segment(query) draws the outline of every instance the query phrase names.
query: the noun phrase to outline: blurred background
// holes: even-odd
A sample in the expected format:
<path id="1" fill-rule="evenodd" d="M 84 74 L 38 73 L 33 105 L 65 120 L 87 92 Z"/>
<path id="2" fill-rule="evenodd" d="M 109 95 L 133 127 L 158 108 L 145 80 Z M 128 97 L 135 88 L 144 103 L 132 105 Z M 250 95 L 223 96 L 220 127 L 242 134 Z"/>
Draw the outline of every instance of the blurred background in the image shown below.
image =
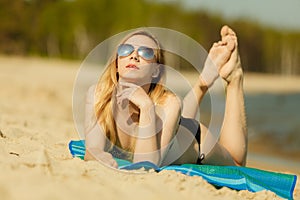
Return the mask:
<path id="1" fill-rule="evenodd" d="M 259 80 L 269 81 L 263 77 L 273 77 L 273 84 L 280 80 L 280 91 L 274 91 L 246 92 L 246 108 L 248 117 L 250 158 L 262 161 L 266 158 L 258 155 L 268 155 L 270 162 L 277 163 L 284 162 L 300 168 L 300 105 L 300 85 L 292 87 L 296 88 L 299 86 L 299 90 L 290 91 L 288 87 L 284 90 L 284 82 L 282 78 L 287 81 L 300 79 L 300 0 L 263 0 L 242 1 L 236 0 L 221 1 L 213 0 L 133 0 L 129 1 L 115 0 L 0 0 L 0 56 L 42 57 L 75 60 L 83 60 L 91 50 L 102 41 L 120 32 L 139 27 L 160 27 L 172 29 L 186 34 L 201 44 L 207 51 L 213 43 L 219 39 L 219 31 L 223 24 L 228 24 L 237 32 L 239 39 L 239 46 L 242 63 L 246 74 L 260 74 Z M 190 70 L 183 65 L 181 70 Z M 258 90 L 263 85 L 257 85 Z"/>
<path id="2" fill-rule="evenodd" d="M 285 74 L 300 74 L 300 2 L 296 0 L 288 0 L 283 2 L 278 0 L 269 0 L 262 2 L 255 0 L 248 2 L 242 2 L 235 0 L 221 2 L 216 0 L 133 0 L 129 1 L 113 0 L 0 0 L 0 14 L 1 18 L 0 29 L 0 54 L 37 55 L 73 59 L 82 59 L 88 54 L 90 50 L 102 41 L 113 35 L 123 31 L 139 27 L 150 26 L 169 28 L 183 33 L 191 37 L 208 49 L 214 41 L 219 40 L 219 30 L 223 24 L 228 24 L 238 32 L 242 59 L 246 71 Z"/>

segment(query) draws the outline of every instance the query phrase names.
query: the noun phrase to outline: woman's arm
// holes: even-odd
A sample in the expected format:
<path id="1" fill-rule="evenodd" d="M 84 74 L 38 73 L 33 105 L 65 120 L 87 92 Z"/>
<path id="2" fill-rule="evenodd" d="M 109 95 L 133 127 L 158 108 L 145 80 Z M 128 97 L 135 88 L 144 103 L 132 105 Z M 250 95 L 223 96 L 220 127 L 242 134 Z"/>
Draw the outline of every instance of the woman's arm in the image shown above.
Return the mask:
<path id="1" fill-rule="evenodd" d="M 135 131 L 135 135 L 136 139 L 133 160 L 133 162 L 145 161 L 149 161 L 155 163 L 153 164 L 158 164 L 160 161 L 160 157 L 159 146 L 157 138 L 156 117 L 155 108 L 154 104 L 148 95 L 143 88 L 135 84 L 127 82 L 122 82 L 120 81 L 118 86 L 119 90 L 116 96 L 117 100 L 117 104 L 122 104 L 125 99 L 129 100 L 133 104 L 139 108 L 140 112 L 139 119 L 139 123 Z M 125 118 L 121 120 L 126 120 Z M 119 123 L 124 123 L 123 121 Z"/>
<path id="2" fill-rule="evenodd" d="M 86 149 L 84 160 L 88 161 L 89 160 L 97 160 L 103 162 L 103 163 L 116 168 L 118 167 L 117 162 L 115 161 L 110 153 L 104 151 L 105 141 L 105 137 L 99 125 L 95 125 L 86 135 L 85 139 Z"/>
<path id="3" fill-rule="evenodd" d="M 117 167 L 117 162 L 113 159 L 112 155 L 104 151 L 105 144 L 106 138 L 104 133 L 102 129 L 98 123 L 97 122 L 94 112 L 94 96 L 95 86 L 91 86 L 93 87 L 90 87 L 87 93 L 86 100 L 85 121 L 85 140 L 86 150 L 84 159 L 87 160 L 98 160 L 103 162 L 109 165 L 110 166 Z"/>
<path id="4" fill-rule="evenodd" d="M 152 105 L 149 110 L 145 109 L 141 109 L 140 118 L 139 134 L 140 138 L 136 142 L 135 153 L 135 157 L 134 161 L 148 160 L 158 165 L 162 163 L 170 147 L 170 143 L 173 138 L 178 127 L 178 123 L 181 113 L 181 105 L 180 101 L 176 96 L 172 94 L 167 94 L 165 102 L 161 105 L 156 105 L 156 111 L 154 106 Z M 145 134 L 151 134 L 147 137 L 145 137 Z M 156 118 L 159 117 L 159 120 Z"/>
<path id="5" fill-rule="evenodd" d="M 153 163 L 160 165 L 164 159 L 170 147 L 170 143 L 174 136 L 178 126 L 178 122 L 181 114 L 181 105 L 180 101 L 174 94 L 169 94 L 165 97 L 166 99 L 162 106 L 161 104 L 159 109 L 155 112 L 153 105 L 149 112 L 145 109 L 146 113 L 141 111 L 140 122 L 140 127 L 139 134 L 143 135 L 146 133 L 156 133 L 150 137 L 145 139 L 141 139 L 137 140 L 136 146 L 135 153 L 141 153 L 143 154 L 136 154 L 134 158 L 140 159 L 141 157 L 145 158 L 149 157 L 148 159 L 149 161 L 151 157 Z M 161 125 L 156 124 L 157 119 L 156 121 L 157 113 L 162 121 Z M 147 151 L 151 153 L 145 154 L 142 153 Z M 142 126 L 146 124 L 146 129 Z"/>
<path id="6" fill-rule="evenodd" d="M 166 100 L 162 106 L 161 107 L 159 114 L 161 119 L 163 119 L 163 126 L 160 137 L 161 158 L 161 162 L 163 162 L 169 150 L 171 143 L 171 142 L 175 135 L 179 125 L 179 121 L 181 114 L 181 102 L 179 98 L 172 94 L 169 94 Z"/>
<path id="7" fill-rule="evenodd" d="M 145 160 L 153 162 L 155 164 L 159 164 L 160 160 L 160 154 L 158 141 L 157 136 L 158 135 L 156 131 L 156 117 L 155 108 L 152 102 L 153 101 L 148 101 L 146 100 L 144 104 L 140 106 L 140 114 L 138 130 L 137 137 L 135 145 L 134 157 L 133 160 L 134 162 L 145 161 Z"/>

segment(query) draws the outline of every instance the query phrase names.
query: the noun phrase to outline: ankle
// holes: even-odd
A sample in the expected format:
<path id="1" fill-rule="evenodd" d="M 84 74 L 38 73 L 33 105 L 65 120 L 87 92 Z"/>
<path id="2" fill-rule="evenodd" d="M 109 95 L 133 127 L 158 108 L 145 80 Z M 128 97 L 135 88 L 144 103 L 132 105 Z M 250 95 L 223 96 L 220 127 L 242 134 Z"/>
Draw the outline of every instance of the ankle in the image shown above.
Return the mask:
<path id="1" fill-rule="evenodd" d="M 211 85 L 208 85 L 204 79 L 203 79 L 201 75 L 200 74 L 198 81 L 198 83 L 197 84 L 199 89 L 204 93 L 206 93 L 208 89 L 210 86 Z"/>
<path id="2" fill-rule="evenodd" d="M 243 70 L 240 68 L 239 68 L 234 71 L 232 73 L 229 78 L 229 80 L 226 80 L 228 84 L 228 86 L 231 85 L 238 85 L 243 84 L 244 75 L 243 74 Z"/>

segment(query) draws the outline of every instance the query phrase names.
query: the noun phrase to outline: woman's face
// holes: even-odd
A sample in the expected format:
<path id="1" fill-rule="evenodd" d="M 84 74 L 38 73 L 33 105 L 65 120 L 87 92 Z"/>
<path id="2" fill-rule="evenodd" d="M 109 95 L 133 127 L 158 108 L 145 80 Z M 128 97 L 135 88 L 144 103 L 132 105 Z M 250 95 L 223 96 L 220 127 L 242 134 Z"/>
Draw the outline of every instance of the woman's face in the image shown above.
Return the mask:
<path id="1" fill-rule="evenodd" d="M 157 59 L 156 49 L 158 48 L 156 44 L 152 39 L 147 36 L 143 35 L 134 35 L 124 42 L 123 48 L 119 47 L 118 52 L 117 67 L 118 65 L 119 80 L 122 81 L 135 83 L 141 86 L 145 84 L 150 83 L 153 77 L 158 75 L 159 71 L 158 65 L 156 61 Z"/>

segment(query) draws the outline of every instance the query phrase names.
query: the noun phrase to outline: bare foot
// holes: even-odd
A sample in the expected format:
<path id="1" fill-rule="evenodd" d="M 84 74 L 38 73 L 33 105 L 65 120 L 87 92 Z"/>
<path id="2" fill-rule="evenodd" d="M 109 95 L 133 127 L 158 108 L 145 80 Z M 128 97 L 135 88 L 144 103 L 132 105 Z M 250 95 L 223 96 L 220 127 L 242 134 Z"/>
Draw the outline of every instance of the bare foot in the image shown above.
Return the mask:
<path id="1" fill-rule="evenodd" d="M 227 26 L 223 26 L 221 30 L 221 32 L 222 42 L 226 44 L 228 46 L 233 46 L 232 53 L 230 56 L 229 60 L 219 69 L 219 74 L 227 83 L 231 83 L 232 81 L 236 79 L 240 79 L 243 75 L 243 71 L 241 65 L 240 59 L 238 51 L 238 45 L 237 38 L 235 33 L 232 29 Z"/>
<path id="2" fill-rule="evenodd" d="M 214 43 L 209 52 L 207 60 L 206 60 L 204 68 L 201 74 L 202 79 L 206 82 L 208 86 L 212 85 L 219 75 L 219 71 L 223 68 L 223 65 L 227 63 L 231 56 L 232 52 L 233 51 L 235 47 L 235 43 L 231 41 L 220 41 Z"/>
<path id="3" fill-rule="evenodd" d="M 220 69 L 229 59 L 234 48 L 235 48 L 235 44 L 232 42 L 224 41 L 221 41 L 214 43 L 212 47 L 209 52 L 209 58 L 211 59 L 218 69 Z"/>

